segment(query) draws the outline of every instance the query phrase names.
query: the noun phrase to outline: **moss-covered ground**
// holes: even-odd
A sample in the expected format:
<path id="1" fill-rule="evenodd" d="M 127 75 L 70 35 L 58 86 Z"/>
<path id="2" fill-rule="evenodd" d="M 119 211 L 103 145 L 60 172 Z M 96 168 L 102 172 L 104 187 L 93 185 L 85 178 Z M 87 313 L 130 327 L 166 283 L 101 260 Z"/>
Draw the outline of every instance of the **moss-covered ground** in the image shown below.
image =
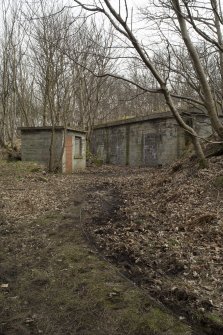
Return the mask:
<path id="1" fill-rule="evenodd" d="M 26 335 L 30 334 L 63 335 L 67 334 L 94 335 L 185 335 L 192 334 L 190 326 L 180 320 L 154 301 L 146 294 L 118 272 L 116 268 L 98 255 L 97 251 L 91 248 L 82 231 L 80 219 L 80 211 L 81 203 L 80 194 L 75 194 L 75 201 L 70 200 L 70 206 L 64 211 L 49 210 L 39 215 L 19 217 L 13 216 L 12 222 L 6 216 L 7 211 L 1 210 L 2 221 L 0 227 L 0 335 Z M 17 192 L 27 174 L 38 172 L 38 168 L 33 164 L 13 163 L 1 163 L 0 178 L 13 178 Z M 11 206 L 9 197 L 3 192 L 4 198 L 4 206 Z M 35 179 L 44 182 L 35 175 Z M 30 182 L 34 179 L 29 175 Z"/>
<path id="2" fill-rule="evenodd" d="M 86 244 L 78 223 L 78 217 L 66 218 L 57 214 L 51 213 L 34 221 L 20 226 L 20 231 L 13 233 L 15 239 L 5 250 L 1 250 L 1 283 L 7 284 L 6 287 L 2 287 L 0 293 L 0 334 L 10 335 L 43 334 L 87 334 L 91 335 L 102 334 L 130 334 L 139 335 L 160 334 L 181 335 L 191 334 L 190 327 L 182 323 L 147 297 L 143 292 L 121 276 L 114 267 L 101 258 Z M 25 238 L 27 245 L 23 244 Z M 78 209 L 74 208 L 74 214 Z"/>

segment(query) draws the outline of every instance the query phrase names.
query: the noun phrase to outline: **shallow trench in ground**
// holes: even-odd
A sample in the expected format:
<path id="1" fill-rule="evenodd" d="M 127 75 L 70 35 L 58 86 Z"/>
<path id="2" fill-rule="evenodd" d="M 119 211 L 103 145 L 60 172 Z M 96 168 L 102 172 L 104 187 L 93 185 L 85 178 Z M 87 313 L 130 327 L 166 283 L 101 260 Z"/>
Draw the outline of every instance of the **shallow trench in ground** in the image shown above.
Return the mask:
<path id="1" fill-rule="evenodd" d="M 132 174 L 142 174 L 143 170 L 137 171 L 120 169 L 116 171 L 112 166 L 112 170 L 92 171 L 64 178 L 62 186 L 71 185 L 72 191 L 67 198 L 70 208 L 63 207 L 55 213 L 45 212 L 45 216 L 37 218 L 34 222 L 30 219 L 13 220 L 13 225 L 0 220 L 0 262 L 2 266 L 0 270 L 1 283 L 9 287 L 3 287 L 0 293 L 0 335 L 31 335 L 36 334 L 63 335 L 68 334 L 89 335 L 126 335 L 152 335 L 141 331 L 154 310 L 145 301 L 151 294 L 156 301 L 163 301 L 160 292 L 150 291 L 150 276 L 142 273 L 137 273 L 135 265 L 126 253 L 122 254 L 112 249 L 112 241 L 110 245 L 109 252 L 99 245 L 97 236 L 102 236 L 102 229 L 110 219 L 117 223 L 125 218 L 119 216 L 118 210 L 122 201 L 119 191 L 118 184 L 125 175 L 131 179 Z M 131 309 L 135 301 L 139 304 L 133 314 L 123 315 L 125 322 L 131 323 L 133 328 L 139 321 L 141 329 L 130 332 L 123 328 L 117 329 L 117 322 L 110 317 L 122 313 L 125 304 Z M 190 315 L 184 313 L 196 335 L 211 334 L 223 334 L 223 331 L 205 324 L 200 327 L 197 319 L 193 317 L 193 310 Z M 34 185 L 41 190 L 52 189 L 51 178 L 55 182 L 59 176 L 50 176 L 35 175 L 29 176 L 28 181 L 35 181 Z M 176 316 L 174 320 L 178 321 L 184 315 L 176 300 L 171 304 L 167 304 Z M 82 225 L 76 219 L 76 209 L 80 204 L 82 208 Z M 80 194 L 73 194 L 75 182 L 78 190 L 83 189 L 84 197 L 83 201 L 78 200 Z M 21 184 L 25 191 L 23 197 L 29 206 L 27 187 L 22 178 Z M 167 332 L 165 330 L 154 334 L 178 335 L 183 332 Z M 117 276 L 115 269 L 119 270 L 127 279 Z M 98 321 L 98 316 L 102 309 L 104 314 L 102 319 Z M 128 279 L 137 284 L 129 287 Z M 188 301 L 184 298 L 183 305 L 188 307 Z M 143 318 L 137 313 L 143 309 Z M 95 328 L 92 328 L 92 322 L 96 322 Z M 118 326 L 123 326 L 123 318 Z M 8 201 L 14 203 L 9 196 Z M 133 316 L 138 318 L 135 323 Z M 104 302 L 108 305 L 105 309 Z M 109 267 L 112 261 L 113 267 Z M 54 196 L 50 193 L 49 198 Z"/>
<path id="2" fill-rule="evenodd" d="M 117 189 L 113 188 L 111 189 L 104 185 L 98 186 L 97 190 L 90 188 L 88 189 L 86 198 L 90 205 L 84 216 L 85 216 L 83 226 L 84 234 L 89 244 L 98 251 L 99 255 L 110 263 L 114 264 L 125 277 L 130 280 L 147 294 L 158 301 L 162 303 L 173 313 L 179 318 L 183 317 L 191 326 L 194 335 L 223 335 L 223 327 L 216 322 L 216 323 L 210 320 L 204 315 L 198 315 L 197 311 L 193 309 L 193 297 L 185 295 L 185 292 L 179 292 L 179 294 L 175 296 L 175 299 L 168 300 L 165 291 L 164 293 L 150 289 L 150 279 L 147 275 L 147 273 L 139 272 L 137 270 L 134 263 L 128 254 L 118 253 L 117 250 L 113 250 L 112 241 L 109 250 L 101 244 L 101 238 L 99 244 L 97 237 L 103 235 L 103 227 L 107 225 L 111 221 L 116 223 L 120 220 L 125 219 L 117 215 L 119 208 L 123 201 Z M 96 205 L 101 209 L 94 217 L 91 210 L 96 200 L 101 206 Z M 94 194 L 92 197 L 92 190 Z M 97 197 L 95 194 L 96 190 Z"/>
<path id="3" fill-rule="evenodd" d="M 116 267 L 98 253 L 88 239 L 83 226 L 84 220 L 81 219 L 81 209 L 84 205 L 79 194 L 71 200 L 71 206 L 60 214 L 54 212 L 46 213 L 33 221 L 21 221 L 19 226 L 15 225 L 10 227 L 3 223 L 1 227 L 1 232 L 5 237 L 2 246 L 0 261 L 0 282 L 6 285 L 0 289 L 0 335 L 35 335 L 39 334 L 50 335 L 148 335 L 201 335 L 201 333 L 192 333 L 189 325 L 175 317 L 169 311 L 146 295 L 118 272 Z"/>

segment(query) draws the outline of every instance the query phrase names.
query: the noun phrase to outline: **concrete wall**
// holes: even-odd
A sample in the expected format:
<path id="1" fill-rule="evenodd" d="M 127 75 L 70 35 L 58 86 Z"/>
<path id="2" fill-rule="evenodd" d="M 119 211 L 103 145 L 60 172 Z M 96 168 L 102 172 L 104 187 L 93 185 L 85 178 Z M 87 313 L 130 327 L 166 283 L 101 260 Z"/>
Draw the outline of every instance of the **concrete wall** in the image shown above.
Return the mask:
<path id="1" fill-rule="evenodd" d="M 168 164 L 172 161 L 179 155 L 182 153 L 182 146 L 178 138 L 179 135 L 178 128 L 174 119 L 156 119 L 158 120 L 147 121 L 140 123 L 133 123 L 128 126 L 129 130 L 129 146 L 128 151 L 129 159 L 127 159 L 129 165 L 134 166 L 156 166 Z"/>
<path id="2" fill-rule="evenodd" d="M 72 168 L 72 172 L 76 171 L 74 170 L 85 169 L 86 167 L 86 135 L 82 133 L 67 131 L 67 135 L 73 137 L 73 152 Z M 75 136 L 82 139 L 81 140 L 82 152 L 80 156 L 79 153 L 75 152 Z"/>
<path id="3" fill-rule="evenodd" d="M 49 152 L 51 140 L 51 132 L 44 130 L 33 130 L 31 131 L 22 131 L 22 137 L 21 135 L 22 140 L 21 149 L 22 160 L 27 161 L 34 161 L 44 165 L 48 167 L 50 152 Z M 63 135 L 62 131 L 56 131 L 55 136 L 55 159 L 57 162 L 61 155 L 63 139 Z"/>
<path id="4" fill-rule="evenodd" d="M 140 166 L 157 166 L 169 164 L 178 158 L 183 154 L 188 142 L 188 138 L 183 129 L 179 127 L 175 119 L 167 114 L 167 116 L 159 115 L 161 116 L 146 117 L 133 120 L 129 120 L 108 124 L 95 127 L 91 144 L 92 153 L 96 155 L 106 163 L 121 165 Z M 210 135 L 212 131 L 210 124 L 205 116 L 192 117 L 185 116 L 186 122 L 193 124 L 199 135 L 206 137 Z"/>
<path id="5" fill-rule="evenodd" d="M 86 166 L 86 137 L 84 132 L 80 132 L 72 130 L 67 130 L 66 134 L 66 138 L 70 139 L 64 143 L 64 129 L 55 129 L 54 160 L 54 165 L 61 164 L 61 168 L 62 172 L 72 173 L 74 171 L 78 169 L 84 169 Z M 33 128 L 21 129 L 21 138 L 22 142 L 21 149 L 22 160 L 27 161 L 34 161 L 44 165 L 47 167 L 49 166 L 50 149 L 51 139 L 51 130 L 49 129 Z M 75 138 L 76 136 L 81 139 L 81 145 L 82 149 L 81 155 L 75 152 Z M 62 157 L 63 145 L 64 147 L 64 152 Z"/>
<path id="6" fill-rule="evenodd" d="M 195 129 L 199 136 L 206 138 L 212 135 L 213 133 L 212 127 L 211 124 L 210 119 L 203 115 L 199 115 L 195 117 L 195 116 L 192 117 L 194 129 Z M 222 118 L 221 119 L 222 121 Z"/>

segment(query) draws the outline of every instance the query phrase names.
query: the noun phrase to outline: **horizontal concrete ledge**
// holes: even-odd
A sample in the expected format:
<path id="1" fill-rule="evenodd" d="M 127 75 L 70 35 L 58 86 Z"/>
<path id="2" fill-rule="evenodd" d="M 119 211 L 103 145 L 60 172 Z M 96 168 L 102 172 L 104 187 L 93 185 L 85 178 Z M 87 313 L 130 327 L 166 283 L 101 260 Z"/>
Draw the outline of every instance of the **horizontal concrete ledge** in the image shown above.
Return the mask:
<path id="1" fill-rule="evenodd" d="M 114 121 L 109 122 L 100 124 L 94 126 L 94 129 L 104 128 L 109 127 L 116 126 L 120 126 L 126 124 L 137 123 L 144 122 L 148 120 L 165 119 L 173 118 L 173 115 L 169 112 L 164 112 L 162 113 L 158 113 L 145 116 L 136 117 L 132 117 L 132 118 Z"/>
<path id="2" fill-rule="evenodd" d="M 47 126 L 43 127 L 18 127 L 18 131 L 19 130 L 22 132 L 26 132 L 43 131 L 52 131 L 53 127 L 51 126 Z M 53 128 L 56 131 L 60 131 L 64 130 L 79 133 L 86 133 L 86 131 L 78 129 L 70 128 L 66 128 L 62 126 L 57 126 Z"/>
<path id="3" fill-rule="evenodd" d="M 146 121 L 153 121 L 163 119 L 170 119 L 174 118 L 173 114 L 169 111 L 166 112 L 158 113 L 156 113 L 145 116 L 134 117 L 127 119 L 123 119 L 99 124 L 94 126 L 94 129 L 106 128 L 111 127 L 115 127 L 129 124 L 145 122 Z M 204 111 L 196 109 L 194 111 L 192 108 L 188 111 L 184 110 L 180 110 L 180 115 L 183 117 L 194 117 L 192 116 L 207 118 L 207 116 Z M 223 118 L 221 115 L 220 118 Z"/>

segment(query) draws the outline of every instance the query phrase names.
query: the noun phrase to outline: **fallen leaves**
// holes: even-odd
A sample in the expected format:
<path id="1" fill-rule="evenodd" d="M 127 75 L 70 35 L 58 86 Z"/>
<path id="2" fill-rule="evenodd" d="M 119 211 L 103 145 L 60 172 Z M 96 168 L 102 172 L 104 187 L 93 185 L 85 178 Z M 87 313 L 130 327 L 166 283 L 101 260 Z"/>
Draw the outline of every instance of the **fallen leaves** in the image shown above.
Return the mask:
<path id="1" fill-rule="evenodd" d="M 30 173 L 23 176 L 15 176 L 9 175 L 0 178 L 0 194 L 1 198 L 0 209 L 4 220 L 0 221 L 0 230 L 3 237 L 10 234 L 16 239 L 17 230 L 25 229 L 26 222 L 34 220 L 44 213 L 51 212 L 63 213 L 63 209 L 75 201 L 73 197 L 74 192 L 85 192 L 86 196 L 83 212 L 88 218 L 84 223 L 89 233 L 98 246 L 110 259 L 114 260 L 125 269 L 133 279 L 140 283 L 152 294 L 165 302 L 181 306 L 181 308 L 204 310 L 218 309 L 221 314 L 223 310 L 222 288 L 223 276 L 223 189 L 215 186 L 216 177 L 223 174 L 221 157 L 210 161 L 211 170 L 202 170 L 180 163 L 179 167 L 158 170 L 152 169 L 132 169 L 125 167 L 103 167 L 95 169 L 91 168 L 83 172 L 72 175 L 47 175 L 41 172 Z M 33 245 L 32 234 L 41 233 L 41 223 L 31 233 L 22 240 L 20 245 L 15 247 L 25 251 Z M 41 249 L 41 242 L 34 247 Z"/>
<path id="2" fill-rule="evenodd" d="M 148 290 L 153 294 L 160 297 L 163 301 L 171 301 L 184 307 L 186 300 L 189 308 L 203 308 L 207 310 L 214 308 L 223 311 L 222 287 L 223 277 L 223 270 L 221 261 L 223 254 L 223 190 L 217 189 L 214 182 L 221 171 L 222 162 L 220 157 L 210 161 L 211 168 L 207 170 L 200 170 L 194 167 L 180 165 L 180 169 L 174 169 L 174 175 L 171 168 L 161 170 L 143 169 L 127 171 L 125 176 L 117 174 L 116 178 L 109 178 L 110 185 L 101 190 L 99 178 L 93 181 L 96 189 L 103 192 L 103 199 L 97 194 L 93 197 L 89 196 L 90 208 L 94 207 L 99 209 L 94 215 L 94 219 L 88 226 L 90 232 L 97 243 L 106 253 L 120 264 L 130 263 L 130 277 L 135 269 L 134 276 L 143 278 L 146 274 L 149 279 Z M 106 196 L 105 189 L 110 200 L 114 188 L 118 196 L 118 209 L 115 214 L 111 210 L 103 220 L 100 210 L 103 205 L 103 200 Z M 185 294 L 176 294 L 177 290 Z M 173 291 L 171 287 L 175 287 L 178 289 Z"/>

